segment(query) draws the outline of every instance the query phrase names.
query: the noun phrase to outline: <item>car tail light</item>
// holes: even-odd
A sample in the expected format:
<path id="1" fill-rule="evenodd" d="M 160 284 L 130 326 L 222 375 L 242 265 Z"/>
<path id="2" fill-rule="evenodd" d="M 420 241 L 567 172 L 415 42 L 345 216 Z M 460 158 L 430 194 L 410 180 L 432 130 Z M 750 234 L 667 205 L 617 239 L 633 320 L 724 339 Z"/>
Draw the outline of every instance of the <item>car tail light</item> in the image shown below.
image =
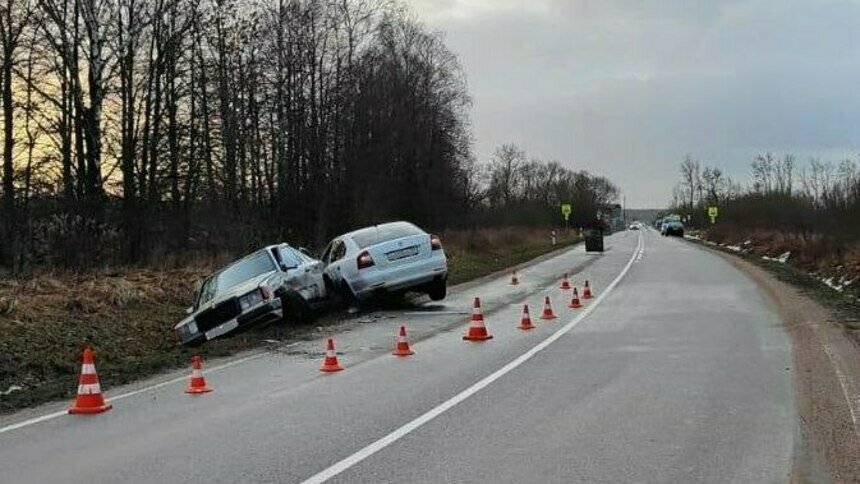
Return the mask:
<path id="1" fill-rule="evenodd" d="M 370 253 L 366 249 L 358 255 L 356 260 L 358 269 L 362 269 L 371 267 L 375 265 L 375 263 Z"/>
<path id="2" fill-rule="evenodd" d="M 442 243 L 440 238 L 436 235 L 431 235 L 430 238 L 431 250 L 438 250 L 442 249 Z"/>
<path id="3" fill-rule="evenodd" d="M 268 300 L 272 299 L 273 295 L 272 289 L 267 285 L 262 285 L 261 287 L 260 285 L 260 290 L 262 297 L 264 300 Z"/>

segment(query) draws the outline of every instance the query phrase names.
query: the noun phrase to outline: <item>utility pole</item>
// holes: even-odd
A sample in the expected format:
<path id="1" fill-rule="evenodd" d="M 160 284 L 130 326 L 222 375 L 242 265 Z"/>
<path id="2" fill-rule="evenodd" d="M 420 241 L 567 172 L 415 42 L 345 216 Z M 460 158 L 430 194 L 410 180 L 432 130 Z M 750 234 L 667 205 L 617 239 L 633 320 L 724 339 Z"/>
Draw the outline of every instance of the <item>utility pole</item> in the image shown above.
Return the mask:
<path id="1" fill-rule="evenodd" d="M 623 195 L 622 204 L 622 217 L 625 225 L 626 227 L 628 223 L 626 215 L 626 195 L 627 194 Z"/>

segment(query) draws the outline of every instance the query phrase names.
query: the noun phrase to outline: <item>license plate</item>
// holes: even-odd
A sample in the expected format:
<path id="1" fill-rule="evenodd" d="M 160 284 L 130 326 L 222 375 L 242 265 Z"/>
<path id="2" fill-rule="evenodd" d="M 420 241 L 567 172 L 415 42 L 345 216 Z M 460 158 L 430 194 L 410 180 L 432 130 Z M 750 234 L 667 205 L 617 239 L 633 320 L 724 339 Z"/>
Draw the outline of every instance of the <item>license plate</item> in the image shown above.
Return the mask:
<path id="1" fill-rule="evenodd" d="M 234 319 L 215 327 L 204 333 L 208 341 L 225 334 L 230 331 L 235 330 L 238 326 L 238 321 Z"/>
<path id="2" fill-rule="evenodd" d="M 419 250 L 418 246 L 413 246 L 405 248 L 390 252 L 386 254 L 389 261 L 393 261 L 417 255 Z"/>

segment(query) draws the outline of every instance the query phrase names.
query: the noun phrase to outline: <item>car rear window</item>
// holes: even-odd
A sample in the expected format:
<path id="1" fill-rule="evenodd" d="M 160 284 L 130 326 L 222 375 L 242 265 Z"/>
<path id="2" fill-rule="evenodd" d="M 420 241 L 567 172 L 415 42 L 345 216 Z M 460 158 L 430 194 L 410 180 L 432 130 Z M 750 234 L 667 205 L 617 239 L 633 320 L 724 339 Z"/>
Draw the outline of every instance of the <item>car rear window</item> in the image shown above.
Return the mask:
<path id="1" fill-rule="evenodd" d="M 388 241 L 404 237 L 423 234 L 424 232 L 416 226 L 409 224 L 393 224 L 366 228 L 355 232 L 351 237 L 358 247 L 363 249 L 369 246 Z"/>

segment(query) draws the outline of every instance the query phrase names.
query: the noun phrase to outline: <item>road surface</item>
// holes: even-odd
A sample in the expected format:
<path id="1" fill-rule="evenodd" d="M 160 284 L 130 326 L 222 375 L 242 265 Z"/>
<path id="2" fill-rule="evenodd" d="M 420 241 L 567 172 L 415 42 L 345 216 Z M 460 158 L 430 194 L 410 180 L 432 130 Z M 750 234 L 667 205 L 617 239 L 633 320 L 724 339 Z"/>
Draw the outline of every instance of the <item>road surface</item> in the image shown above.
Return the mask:
<path id="1" fill-rule="evenodd" d="M 785 482 L 790 477 L 797 430 L 792 388 L 790 342 L 771 303 L 748 278 L 721 259 L 681 240 L 663 238 L 651 230 L 622 232 L 607 238 L 605 254 L 588 254 L 579 246 L 520 271 L 521 285 L 511 286 L 504 275 L 455 288 L 443 304 L 429 304 L 417 310 L 380 312 L 348 332 L 336 334 L 343 373 L 320 374 L 322 340 L 301 342 L 271 353 L 261 353 L 206 374 L 214 393 L 193 397 L 185 394 L 182 372 L 138 385 L 130 397 L 115 389 L 114 410 L 92 417 L 60 416 L 8 428 L 31 414 L 0 420 L 0 481 L 7 482 L 374 482 Z M 480 344 L 462 341 L 473 295 L 482 297 L 487 324 L 495 339 Z M 568 270 L 575 285 L 589 278 L 598 296 L 576 312 L 564 307 L 569 296 L 558 288 L 559 277 Z M 402 360 L 390 355 L 396 328 L 405 323 L 416 354 Z M 523 303 L 529 303 L 537 329 L 525 333 L 516 328 Z M 549 323 L 538 319 L 544 295 L 550 295 L 559 318 Z M 38 410 L 44 414 L 64 407 L 59 404 Z"/>

